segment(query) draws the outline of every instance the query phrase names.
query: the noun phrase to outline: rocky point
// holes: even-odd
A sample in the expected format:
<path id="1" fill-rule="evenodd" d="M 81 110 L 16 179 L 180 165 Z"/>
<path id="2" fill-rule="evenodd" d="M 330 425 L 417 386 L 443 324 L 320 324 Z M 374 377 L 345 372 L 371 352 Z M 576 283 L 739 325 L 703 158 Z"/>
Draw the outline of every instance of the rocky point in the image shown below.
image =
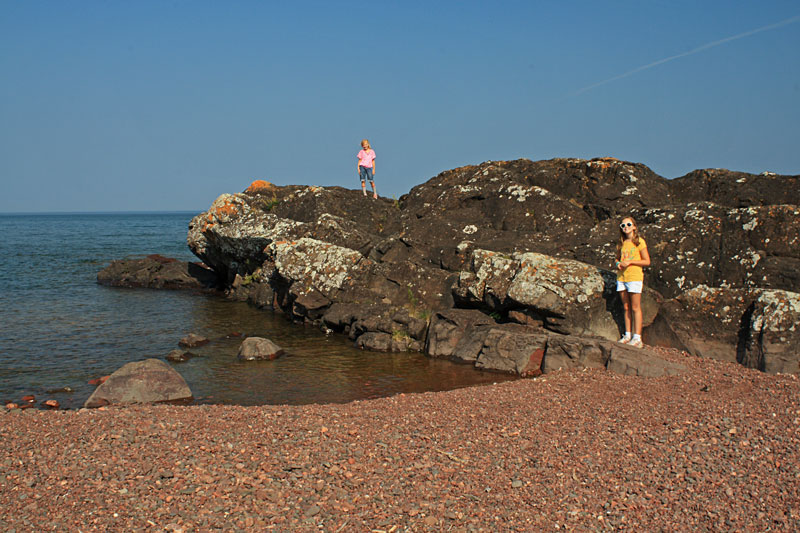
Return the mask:
<path id="1" fill-rule="evenodd" d="M 800 246 L 800 176 L 757 175 L 718 169 L 698 170 L 673 180 L 663 178 L 644 165 L 606 158 L 588 160 L 574 159 L 492 161 L 445 171 L 396 200 L 364 198 L 360 192 L 339 187 L 277 186 L 258 180 L 242 193 L 224 194 L 189 224 L 188 246 L 217 276 L 219 285 L 233 298 L 247 300 L 257 307 L 278 309 L 295 319 L 348 335 L 361 347 L 380 350 L 421 350 L 432 356 L 468 361 L 480 368 L 530 375 L 563 366 L 588 365 L 646 374 L 649 359 L 653 372 L 674 373 L 645 349 L 638 357 L 620 349 L 615 362 L 613 342 L 620 333 L 622 311 L 614 287 L 614 245 L 621 216 L 636 218 L 651 255 L 643 301 L 646 343 L 680 348 L 696 355 L 729 360 L 770 372 L 800 373 Z M 458 340 L 445 339 L 456 330 Z"/>

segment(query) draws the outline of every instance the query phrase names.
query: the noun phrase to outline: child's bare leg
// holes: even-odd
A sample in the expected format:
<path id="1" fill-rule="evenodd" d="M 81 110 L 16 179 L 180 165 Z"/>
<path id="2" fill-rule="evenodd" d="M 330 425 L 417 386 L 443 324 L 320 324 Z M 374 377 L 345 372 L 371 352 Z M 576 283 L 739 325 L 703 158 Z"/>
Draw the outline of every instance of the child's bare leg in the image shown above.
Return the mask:
<path id="1" fill-rule="evenodd" d="M 372 188 L 373 194 L 373 198 L 377 199 L 378 198 L 377 191 L 374 181 L 371 181 L 370 183 Z"/>
<path id="2" fill-rule="evenodd" d="M 362 192 L 365 197 L 367 195 L 366 188 L 366 182 L 362 180 L 361 182 Z"/>
<path id="3" fill-rule="evenodd" d="M 641 297 L 641 293 L 630 293 L 629 297 L 633 324 L 633 328 L 632 332 L 637 335 L 641 335 L 642 329 L 642 320 Z"/>
<path id="4" fill-rule="evenodd" d="M 618 293 L 620 296 L 623 304 L 624 314 L 625 332 L 631 332 L 632 321 L 631 310 L 631 301 L 630 294 L 626 291 L 619 291 Z"/>

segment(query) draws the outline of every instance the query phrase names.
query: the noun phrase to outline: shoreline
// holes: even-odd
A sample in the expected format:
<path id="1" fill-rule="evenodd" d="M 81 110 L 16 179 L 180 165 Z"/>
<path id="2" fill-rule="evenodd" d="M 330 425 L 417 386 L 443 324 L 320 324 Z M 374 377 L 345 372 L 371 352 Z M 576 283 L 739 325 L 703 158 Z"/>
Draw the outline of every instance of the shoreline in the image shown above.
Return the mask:
<path id="1" fill-rule="evenodd" d="M 0 526 L 25 530 L 77 530 L 188 531 L 224 529 L 291 531 L 411 531 L 652 530 L 791 530 L 800 528 L 800 381 L 794 375 L 770 375 L 738 365 L 693 357 L 674 350 L 659 350 L 662 357 L 688 366 L 682 375 L 657 378 L 630 377 L 603 370 L 561 371 L 532 379 L 439 392 L 407 394 L 348 403 L 293 406 L 141 405 L 73 411 L 4 412 L 1 426 Z"/>

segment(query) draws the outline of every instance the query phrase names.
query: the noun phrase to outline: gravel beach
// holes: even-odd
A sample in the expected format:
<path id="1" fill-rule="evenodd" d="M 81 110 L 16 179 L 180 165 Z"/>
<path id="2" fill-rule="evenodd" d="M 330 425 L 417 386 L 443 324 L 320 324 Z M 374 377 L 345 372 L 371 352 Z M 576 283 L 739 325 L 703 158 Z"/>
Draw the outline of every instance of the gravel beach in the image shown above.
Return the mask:
<path id="1" fill-rule="evenodd" d="M 695 358 L 676 351 L 656 350 L 660 356 L 687 365 L 684 375 L 652 379 L 618 375 L 604 370 L 557 372 L 539 378 L 437 393 L 412 394 L 339 405 L 281 406 L 132 406 L 73 411 L 5 410 L 0 414 L 0 531 L 9 531 L 425 531 L 800 531 L 800 382 L 796 376 L 768 375 L 733 364 Z"/>

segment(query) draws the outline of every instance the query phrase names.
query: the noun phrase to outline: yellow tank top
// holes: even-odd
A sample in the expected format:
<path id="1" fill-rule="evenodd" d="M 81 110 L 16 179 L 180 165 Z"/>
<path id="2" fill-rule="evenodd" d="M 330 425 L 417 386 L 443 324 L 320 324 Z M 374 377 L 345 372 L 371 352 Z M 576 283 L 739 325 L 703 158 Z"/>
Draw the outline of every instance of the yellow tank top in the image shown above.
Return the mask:
<path id="1" fill-rule="evenodd" d="M 645 238 L 639 237 L 639 245 L 635 246 L 632 241 L 628 240 L 624 241 L 621 249 L 620 258 L 621 261 L 637 261 L 642 259 L 640 251 L 646 248 Z M 644 277 L 642 267 L 633 265 L 630 265 L 623 270 L 618 272 L 617 279 L 624 282 L 639 281 L 643 281 Z"/>

